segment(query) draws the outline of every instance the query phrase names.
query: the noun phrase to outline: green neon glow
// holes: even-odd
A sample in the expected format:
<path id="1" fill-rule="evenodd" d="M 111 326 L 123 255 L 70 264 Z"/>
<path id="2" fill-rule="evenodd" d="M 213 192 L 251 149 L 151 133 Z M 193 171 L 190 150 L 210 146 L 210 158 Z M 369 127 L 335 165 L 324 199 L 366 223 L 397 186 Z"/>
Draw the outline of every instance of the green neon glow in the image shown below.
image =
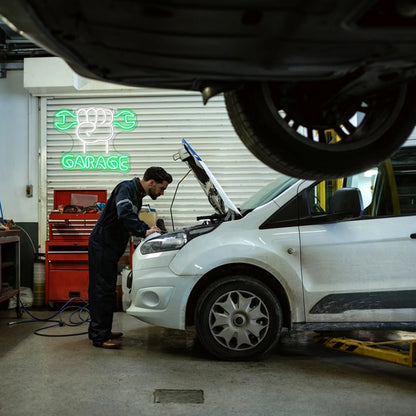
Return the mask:
<path id="1" fill-rule="evenodd" d="M 55 113 L 55 117 L 54 126 L 58 131 L 66 131 L 79 124 L 77 113 L 70 110 L 64 109 Z M 123 130 L 128 131 L 134 129 L 137 125 L 136 115 L 132 110 L 124 109 L 119 111 L 113 115 L 113 125 Z"/>
<path id="2" fill-rule="evenodd" d="M 115 126 L 127 131 L 127 130 L 131 130 L 135 128 L 137 124 L 136 118 L 136 114 L 130 110 L 123 109 L 125 110 L 121 110 L 115 114 L 114 115 L 113 120 L 114 118 L 113 125 Z M 124 119 L 120 122 L 115 119 L 122 118 Z"/>
<path id="3" fill-rule="evenodd" d="M 61 165 L 64 169 L 73 170 L 77 169 L 86 170 L 105 170 L 126 172 L 129 171 L 129 155 L 125 154 L 109 155 L 76 154 L 72 154 L 68 153 L 63 155 L 61 159 Z"/>
<path id="4" fill-rule="evenodd" d="M 55 117 L 56 121 L 54 123 L 54 127 L 59 131 L 65 131 L 73 127 L 78 124 L 77 117 L 77 115 L 73 112 L 69 110 L 64 109 L 59 111 L 55 113 Z M 75 119 L 74 121 L 68 120 L 68 118 L 72 118 Z"/>

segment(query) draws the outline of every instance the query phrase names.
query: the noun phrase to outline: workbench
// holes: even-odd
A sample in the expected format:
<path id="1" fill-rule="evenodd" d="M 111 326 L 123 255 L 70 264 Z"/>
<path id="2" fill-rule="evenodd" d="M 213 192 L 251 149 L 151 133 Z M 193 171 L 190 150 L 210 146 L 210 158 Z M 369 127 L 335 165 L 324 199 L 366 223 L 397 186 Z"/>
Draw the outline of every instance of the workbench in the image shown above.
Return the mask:
<path id="1" fill-rule="evenodd" d="M 21 232 L 18 230 L 8 230 L 4 231 L 0 231 L 0 303 L 4 302 L 16 295 L 16 311 L 17 317 L 21 318 L 22 312 L 20 302 L 20 236 Z"/>

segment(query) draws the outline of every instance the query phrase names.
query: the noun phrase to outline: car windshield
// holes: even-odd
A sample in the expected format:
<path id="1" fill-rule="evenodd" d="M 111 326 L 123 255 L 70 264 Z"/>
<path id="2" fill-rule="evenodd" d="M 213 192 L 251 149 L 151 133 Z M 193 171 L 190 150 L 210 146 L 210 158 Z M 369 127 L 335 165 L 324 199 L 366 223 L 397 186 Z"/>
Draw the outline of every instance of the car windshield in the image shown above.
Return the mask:
<path id="1" fill-rule="evenodd" d="M 252 210 L 270 201 L 290 187 L 293 184 L 298 181 L 298 179 L 281 175 L 276 179 L 262 188 L 241 205 L 240 210 L 244 212 Z"/>

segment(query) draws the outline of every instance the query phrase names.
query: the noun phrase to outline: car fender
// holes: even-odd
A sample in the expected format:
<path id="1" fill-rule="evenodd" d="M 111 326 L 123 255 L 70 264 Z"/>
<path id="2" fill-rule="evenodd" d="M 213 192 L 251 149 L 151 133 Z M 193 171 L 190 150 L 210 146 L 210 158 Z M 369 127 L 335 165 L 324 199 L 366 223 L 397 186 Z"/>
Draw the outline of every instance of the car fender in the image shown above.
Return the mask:
<path id="1" fill-rule="evenodd" d="M 302 288 L 300 271 L 299 250 L 294 254 L 289 254 L 287 244 L 283 242 L 272 250 L 261 238 L 246 238 L 241 240 L 241 232 L 234 236 L 222 237 L 202 236 L 193 240 L 180 250 L 170 264 L 170 268 L 177 276 L 196 276 L 200 278 L 217 268 L 232 264 L 246 264 L 263 270 L 275 278 L 285 290 L 291 305 L 302 304 Z"/>

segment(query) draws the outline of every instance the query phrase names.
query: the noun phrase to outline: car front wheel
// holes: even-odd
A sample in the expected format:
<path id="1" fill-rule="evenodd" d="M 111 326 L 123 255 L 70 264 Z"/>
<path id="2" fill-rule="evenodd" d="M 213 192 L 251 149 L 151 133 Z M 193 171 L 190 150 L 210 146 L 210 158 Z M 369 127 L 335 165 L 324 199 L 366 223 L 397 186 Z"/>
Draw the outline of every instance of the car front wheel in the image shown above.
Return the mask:
<path id="1" fill-rule="evenodd" d="M 248 276 L 237 275 L 221 279 L 210 286 L 204 291 L 198 300 L 195 315 L 195 324 L 198 337 L 202 345 L 212 354 L 218 358 L 226 360 L 237 360 L 260 359 L 270 353 L 279 340 L 282 324 L 282 310 L 278 299 L 268 287 L 259 281 Z"/>

